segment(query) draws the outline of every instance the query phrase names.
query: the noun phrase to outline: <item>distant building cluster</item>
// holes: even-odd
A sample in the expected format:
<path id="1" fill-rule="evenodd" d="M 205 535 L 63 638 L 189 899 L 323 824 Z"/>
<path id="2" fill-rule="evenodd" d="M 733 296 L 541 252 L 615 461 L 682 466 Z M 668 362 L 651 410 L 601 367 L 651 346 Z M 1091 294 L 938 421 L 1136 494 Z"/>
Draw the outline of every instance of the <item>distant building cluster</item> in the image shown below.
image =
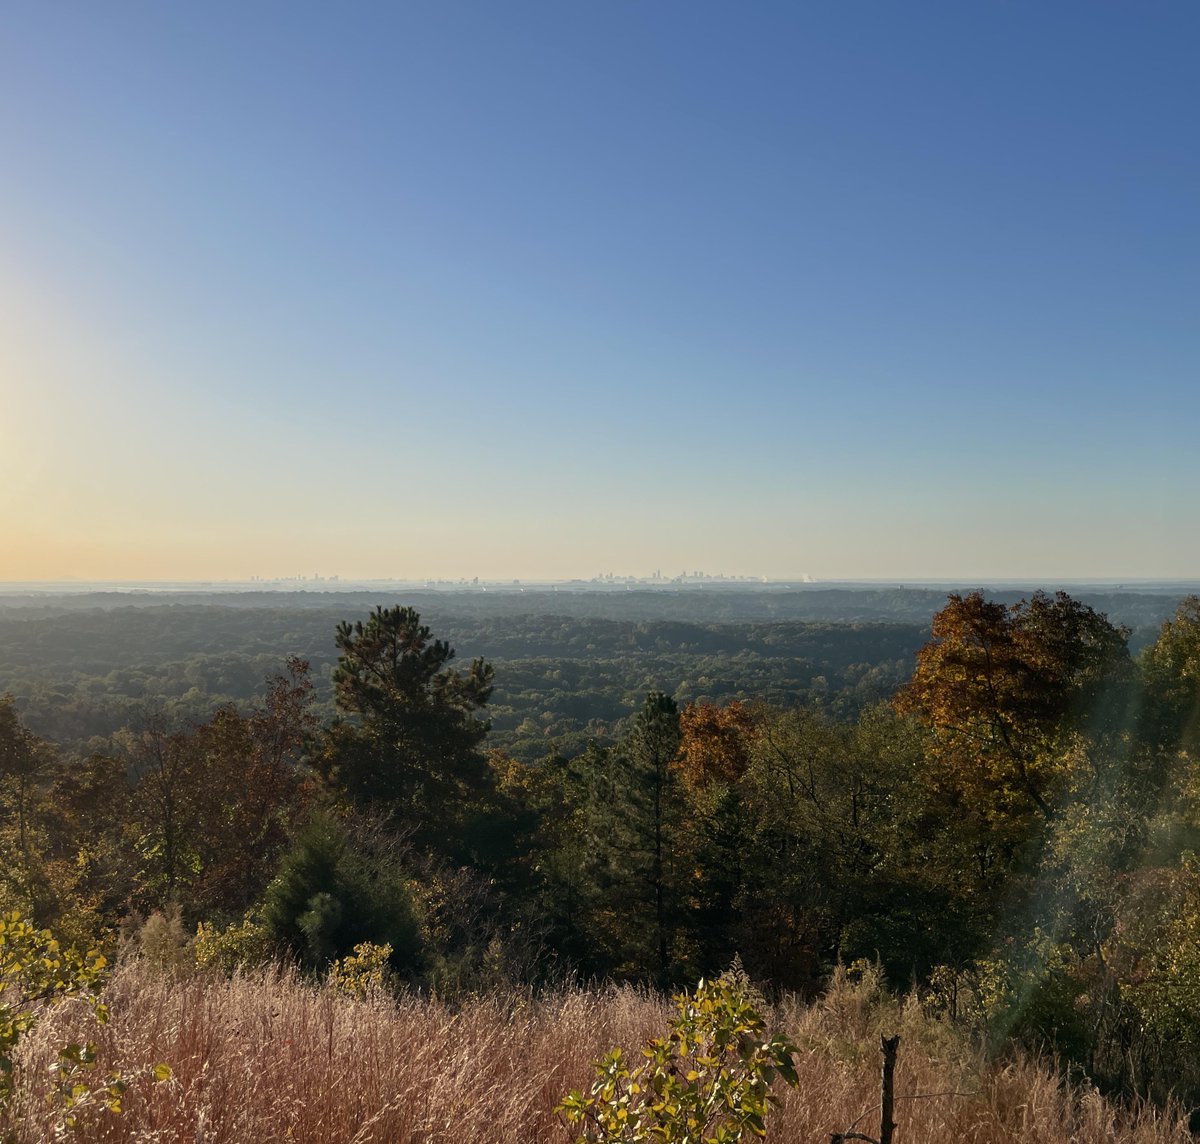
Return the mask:
<path id="1" fill-rule="evenodd" d="M 728 575 L 722 572 L 710 573 L 703 571 L 683 571 L 673 577 L 664 577 L 661 570 L 656 570 L 648 576 L 621 575 L 613 573 L 599 573 L 586 583 L 600 584 L 628 583 L 633 584 L 681 583 L 703 581 L 728 583 L 747 582 L 764 582 L 766 577 L 747 575 Z M 585 583 L 584 581 L 572 581 L 572 583 Z"/>
<path id="2" fill-rule="evenodd" d="M 685 570 L 673 576 L 664 575 L 660 568 L 641 576 L 602 571 L 589 579 L 579 578 L 560 580 L 482 579 L 478 576 L 450 578 L 353 578 L 315 573 L 311 575 L 268 576 L 252 575 L 240 584 L 263 589 L 297 589 L 328 590 L 335 587 L 342 590 L 387 587 L 461 590 L 477 589 L 483 591 L 493 588 L 524 591 L 526 587 L 556 590 L 560 587 L 577 590 L 589 588 L 644 587 L 713 584 L 769 583 L 769 577 L 753 575 L 732 575 L 721 572 L 711 573 L 700 570 Z M 225 587 L 235 587 L 235 582 L 224 582 Z"/>
<path id="3" fill-rule="evenodd" d="M 262 577 L 255 575 L 249 576 L 249 582 L 257 584 L 292 584 L 296 583 L 335 584 L 340 583 L 339 575 L 325 576 L 315 573 L 311 576 L 300 574 L 292 576 Z"/>

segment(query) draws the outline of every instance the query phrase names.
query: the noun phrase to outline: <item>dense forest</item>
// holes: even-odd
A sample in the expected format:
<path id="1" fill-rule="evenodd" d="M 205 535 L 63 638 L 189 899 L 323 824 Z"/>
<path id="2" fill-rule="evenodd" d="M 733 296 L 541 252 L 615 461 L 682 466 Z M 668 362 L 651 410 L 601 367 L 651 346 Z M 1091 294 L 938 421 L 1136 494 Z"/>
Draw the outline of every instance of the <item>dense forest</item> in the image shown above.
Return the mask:
<path id="1" fill-rule="evenodd" d="M 760 700 L 775 705 L 804 704 L 845 719 L 890 696 L 910 675 L 914 654 L 928 635 L 929 618 L 946 599 L 939 590 L 912 588 L 743 587 L 718 584 L 677 589 L 415 591 L 404 598 L 442 638 L 500 665 L 489 706 L 490 743 L 528 762 L 553 749 L 578 753 L 592 740 L 609 743 L 621 734 L 647 691 L 664 690 L 680 703 Z M 335 714 L 331 677 L 337 656 L 330 634 L 345 615 L 364 614 L 378 602 L 374 594 L 353 592 L 148 592 L 0 595 L 0 693 L 12 693 L 28 726 L 71 750 L 99 749 L 105 738 L 154 714 L 175 722 L 204 719 L 215 705 L 262 702 L 266 680 L 291 655 L 310 662 L 315 709 L 323 720 Z M 1154 591 L 1079 594 L 1078 599 L 1129 628 L 1131 650 L 1145 646 L 1180 598 Z M 989 598 L 1015 604 L 1022 594 L 1010 591 Z"/>
<path id="2" fill-rule="evenodd" d="M 1047 1048 L 1100 1087 L 1116 1093 L 1200 1098 L 1195 1039 L 1200 1023 L 1200 770 L 1200 599 L 1111 598 L 1112 614 L 1068 594 L 941 596 L 931 619 L 884 619 L 879 608 L 903 611 L 888 592 L 840 623 L 728 593 L 719 609 L 776 608 L 774 615 L 599 615 L 519 611 L 517 594 L 435 616 L 326 596 L 284 606 L 268 600 L 10 601 L 0 620 L 0 794 L 4 802 L 2 903 L 82 944 L 122 931 L 160 949 L 193 935 L 196 957 L 225 966 L 282 954 L 317 975 L 371 942 L 397 979 L 451 998 L 503 986 L 608 978 L 669 988 L 740 962 L 763 990 L 815 995 L 838 965 L 870 963 L 990 1044 Z M 683 607 L 666 595 L 634 607 Z M 597 593 L 593 611 L 617 606 Z"/>
<path id="3" fill-rule="evenodd" d="M 591 740 L 613 741 L 649 690 L 665 690 L 680 702 L 759 698 L 772 703 L 810 702 L 845 716 L 887 697 L 908 675 L 923 625 L 872 620 L 857 623 L 805 620 L 721 622 L 696 606 L 691 620 L 616 618 L 543 612 L 508 614 L 509 597 L 493 593 L 486 600 L 456 594 L 428 619 L 440 636 L 501 666 L 488 707 L 492 744 L 530 762 L 551 747 L 579 751 Z M 302 595 L 250 604 L 228 595 L 203 601 L 80 608 L 68 598 L 66 604 L 0 608 L 0 692 L 11 692 L 29 727 L 71 749 L 96 748 L 99 740 L 154 713 L 172 720 L 203 719 L 215 704 L 261 702 L 266 679 L 292 654 L 309 660 L 316 712 L 325 720 L 335 714 L 332 674 L 338 657 L 329 633 L 357 602 Z M 608 612 L 612 599 L 596 595 L 587 611 Z M 671 605 L 665 595 L 652 603 Z"/>

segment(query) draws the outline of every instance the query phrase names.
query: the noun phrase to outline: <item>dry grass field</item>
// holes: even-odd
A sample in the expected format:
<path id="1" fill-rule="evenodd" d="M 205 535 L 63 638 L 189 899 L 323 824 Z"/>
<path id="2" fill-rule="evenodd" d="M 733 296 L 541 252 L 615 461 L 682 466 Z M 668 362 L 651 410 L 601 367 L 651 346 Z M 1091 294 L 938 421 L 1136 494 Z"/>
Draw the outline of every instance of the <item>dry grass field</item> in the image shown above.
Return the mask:
<path id="1" fill-rule="evenodd" d="M 547 998 L 482 999 L 452 1006 L 424 998 L 358 1000 L 305 984 L 286 972 L 264 971 L 227 980 L 201 976 L 175 977 L 135 960 L 119 967 L 107 989 L 113 1020 L 99 1032 L 99 1070 L 120 1069 L 128 1076 L 159 1060 L 172 1066 L 173 1079 L 160 1085 L 144 1078 L 132 1083 L 122 1115 L 88 1111 L 71 1136 L 90 1143 L 235 1144 L 286 1141 L 302 1144 L 569 1144 L 571 1134 L 552 1113 L 559 1096 L 589 1079 L 589 1062 L 616 1043 L 631 1048 L 664 1031 L 670 1003 L 635 990 L 569 991 Z M 843 981 L 816 1004 L 786 1003 L 772 1010 L 772 1021 L 800 1045 L 798 1090 L 783 1090 L 767 1136 L 778 1144 L 826 1144 L 834 1131 L 877 1132 L 877 1031 L 902 1033 L 897 1079 L 897 1144 L 1000 1144 L 1145 1144 L 1190 1140 L 1177 1112 L 1119 1111 L 1093 1091 L 1068 1088 L 1042 1063 L 1022 1058 L 985 1066 L 946 1025 Z M 25 1045 L 19 1096 L 0 1123 L 20 1143 L 51 1139 L 53 1118 L 44 1099 L 51 1054 L 83 1019 L 66 1005 L 48 1015 Z"/>

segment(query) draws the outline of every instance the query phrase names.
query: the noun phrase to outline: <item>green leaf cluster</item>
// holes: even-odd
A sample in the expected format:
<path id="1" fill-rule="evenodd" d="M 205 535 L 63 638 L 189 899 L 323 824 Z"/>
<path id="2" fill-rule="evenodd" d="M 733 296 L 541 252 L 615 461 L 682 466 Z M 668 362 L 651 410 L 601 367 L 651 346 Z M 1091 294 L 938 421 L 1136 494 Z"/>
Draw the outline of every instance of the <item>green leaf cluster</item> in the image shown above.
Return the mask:
<path id="1" fill-rule="evenodd" d="M 190 949 L 197 966 L 203 969 L 213 968 L 230 975 L 240 967 L 266 964 L 276 955 L 277 948 L 267 924 L 252 912 L 246 912 L 240 922 L 230 924 L 223 929 L 211 922 L 199 921 Z"/>
<path id="2" fill-rule="evenodd" d="M 109 1013 L 98 992 L 106 976 L 107 959 L 95 948 L 82 952 L 62 945 L 48 929 L 39 929 L 17 911 L 0 914 L 0 1104 L 10 1099 L 15 1091 L 15 1054 L 20 1041 L 35 1025 L 45 1009 L 73 997 L 87 1004 L 97 1024 L 106 1024 Z M 110 1073 L 97 1083 L 87 1076 L 96 1064 L 96 1045 L 89 1043 L 69 1043 L 60 1048 L 53 1068 L 60 1129 L 74 1128 L 79 1111 L 96 1105 L 110 1113 L 120 1113 L 127 1082 L 119 1073 Z M 172 1073 L 166 1064 L 157 1064 L 148 1071 L 155 1082 L 166 1081 Z"/>
<path id="3" fill-rule="evenodd" d="M 728 974 L 714 981 L 701 981 L 694 992 L 675 996 L 676 1012 L 668 1037 L 653 1040 L 642 1050 L 643 1062 L 631 1067 L 619 1046 L 595 1064 L 596 1077 L 587 1094 L 572 1090 L 556 1108 L 567 1124 L 580 1130 L 575 1144 L 737 1144 L 747 1132 L 762 1138 L 775 1077 L 794 1087 L 799 1083 L 792 1058 L 795 1048 L 784 1036 L 767 1034 L 764 1019 L 748 1000 L 738 979 Z"/>
<path id="4" fill-rule="evenodd" d="M 334 961 L 330 966 L 325 982 L 335 990 L 360 1000 L 366 999 L 382 989 L 389 976 L 388 962 L 393 952 L 392 945 L 362 942 L 355 945 L 353 953 Z"/>
<path id="5" fill-rule="evenodd" d="M 45 1007 L 59 1003 L 69 997 L 79 997 L 88 1004 L 97 1022 L 103 1025 L 109 1014 L 98 993 L 107 961 L 97 949 L 81 953 L 73 948 L 63 948 L 49 930 L 38 929 L 17 911 L 0 914 L 0 1081 L 0 1102 L 7 1100 L 13 1093 L 14 1054 L 21 1038 L 33 1028 Z M 67 1045 L 60 1052 L 60 1079 L 65 1083 L 77 1068 L 91 1063 L 94 1052 L 92 1045 Z"/>

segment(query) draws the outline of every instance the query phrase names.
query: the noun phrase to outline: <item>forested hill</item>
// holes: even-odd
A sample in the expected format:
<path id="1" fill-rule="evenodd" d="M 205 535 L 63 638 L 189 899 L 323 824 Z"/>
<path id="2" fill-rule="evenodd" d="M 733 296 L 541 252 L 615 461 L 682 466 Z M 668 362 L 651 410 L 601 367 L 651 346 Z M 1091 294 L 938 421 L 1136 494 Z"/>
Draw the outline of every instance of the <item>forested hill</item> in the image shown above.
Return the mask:
<path id="1" fill-rule="evenodd" d="M 679 700 L 753 698 L 781 704 L 812 702 L 845 717 L 889 695 L 907 677 L 926 630 L 917 623 L 734 622 L 587 618 L 548 614 L 507 614 L 505 608 L 523 597 L 493 595 L 502 605 L 490 616 L 474 598 L 441 595 L 429 619 L 464 659 L 481 655 L 496 663 L 496 688 L 490 709 L 494 743 L 528 759 L 556 745 L 570 750 L 591 738 L 610 739 L 650 689 L 662 689 Z M 32 728 L 64 745 L 79 746 L 137 720 L 145 710 L 161 710 L 177 720 L 204 719 L 218 702 L 243 703 L 260 697 L 265 680 L 292 654 L 310 660 L 324 714 L 333 713 L 329 675 L 336 657 L 333 636 L 337 623 L 368 607 L 357 597 L 305 594 L 283 597 L 261 594 L 255 607 L 242 597 L 218 596 L 208 603 L 126 601 L 117 606 L 79 607 L 77 598 L 0 611 L 0 693 L 11 692 Z"/>
<path id="2" fill-rule="evenodd" d="M 335 658 L 332 634 L 338 622 L 356 613 L 341 607 L 298 611 L 289 607 L 253 608 L 182 605 L 96 609 L 49 616 L 0 615 L 0 663 L 39 668 L 59 667 L 88 672 L 163 662 L 199 654 L 296 654 L 318 663 Z M 616 620 L 544 615 L 480 617 L 429 614 L 429 622 L 463 653 L 501 659 L 537 657 L 597 658 L 651 652 L 684 652 L 690 654 L 750 654 L 854 661 L 913 651 L 924 627 L 910 623 L 736 623 Z"/>
<path id="3" fill-rule="evenodd" d="M 466 659 L 483 655 L 498 667 L 491 709 L 492 743 L 528 760 L 551 749 L 576 750 L 589 740 L 615 738 L 648 690 L 663 690 L 678 701 L 756 699 L 779 705 L 810 704 L 844 719 L 889 696 L 907 679 L 933 613 L 946 602 L 944 589 L 710 584 L 648 588 L 407 590 L 394 596 L 377 591 L 115 592 L 0 594 L 0 694 L 11 691 L 30 727 L 65 746 L 80 748 L 156 710 L 176 721 L 203 720 L 220 703 L 244 704 L 261 697 L 264 682 L 291 655 L 311 660 L 319 707 L 325 717 L 333 713 L 329 675 L 336 657 L 333 635 L 338 622 L 397 601 L 411 606 Z M 1147 591 L 1081 593 L 1079 599 L 1133 630 L 1132 650 L 1146 643 L 1179 602 L 1176 596 Z M 993 597 L 1009 603 L 1029 594 L 1013 589 Z"/>

